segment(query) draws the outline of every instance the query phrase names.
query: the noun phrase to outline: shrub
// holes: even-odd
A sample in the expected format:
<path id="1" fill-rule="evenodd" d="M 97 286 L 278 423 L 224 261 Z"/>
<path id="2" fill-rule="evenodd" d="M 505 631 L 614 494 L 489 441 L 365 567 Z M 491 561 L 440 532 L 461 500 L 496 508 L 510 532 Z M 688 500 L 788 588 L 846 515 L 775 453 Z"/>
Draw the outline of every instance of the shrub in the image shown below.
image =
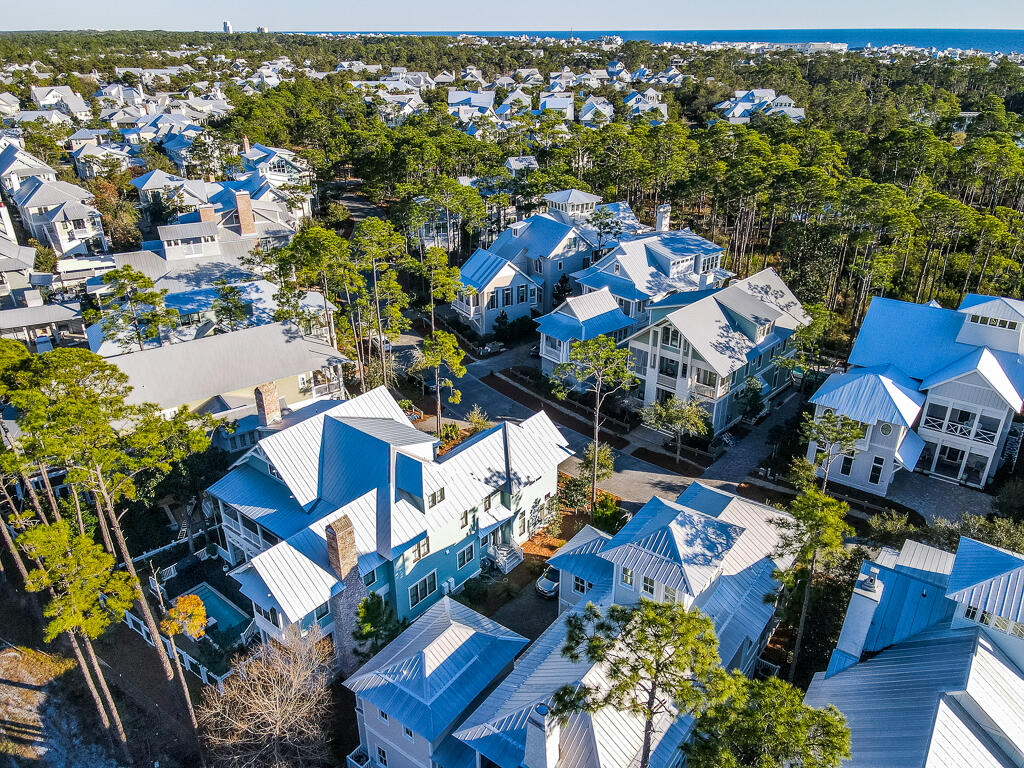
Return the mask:
<path id="1" fill-rule="evenodd" d="M 486 584 L 478 577 L 474 577 L 467 580 L 463 587 L 463 595 L 467 601 L 473 604 L 480 605 L 486 600 L 488 592 Z"/>
<path id="2" fill-rule="evenodd" d="M 442 424 L 440 432 L 440 437 L 442 445 L 448 445 L 457 442 L 461 437 L 461 432 L 457 424 L 450 422 L 446 422 Z"/>
<path id="3" fill-rule="evenodd" d="M 616 500 L 609 494 L 600 495 L 594 514 L 592 516 L 592 524 L 598 529 L 610 534 L 615 534 L 621 529 L 625 522 L 624 515 Z"/>

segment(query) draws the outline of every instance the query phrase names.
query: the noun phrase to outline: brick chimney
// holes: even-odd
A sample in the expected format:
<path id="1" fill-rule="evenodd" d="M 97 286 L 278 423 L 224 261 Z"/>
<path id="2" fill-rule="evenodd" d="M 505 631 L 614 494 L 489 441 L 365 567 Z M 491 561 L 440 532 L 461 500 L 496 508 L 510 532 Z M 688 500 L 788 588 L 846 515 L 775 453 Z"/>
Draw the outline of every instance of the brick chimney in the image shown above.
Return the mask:
<path id="1" fill-rule="evenodd" d="M 341 583 L 333 589 L 329 602 L 335 624 L 334 637 L 335 662 L 340 675 L 344 677 L 355 671 L 359 663 L 352 643 L 347 640 L 355 626 L 359 605 L 368 593 L 358 568 L 358 556 L 353 524 L 347 515 L 343 515 L 325 528 L 328 562 Z"/>
<path id="2" fill-rule="evenodd" d="M 328 525 L 325 530 L 329 565 L 341 581 L 345 582 L 354 569 L 358 572 L 358 558 L 353 525 L 348 515 L 344 515 Z"/>
<path id="3" fill-rule="evenodd" d="M 270 381 L 255 388 L 255 394 L 258 416 L 260 426 L 265 427 L 281 420 L 282 416 L 278 389 L 275 381 Z"/>
<path id="4" fill-rule="evenodd" d="M 235 196 L 240 232 L 241 236 L 256 234 L 255 222 L 249 192 L 236 192 Z"/>
<path id="5" fill-rule="evenodd" d="M 243 135 L 242 140 L 242 148 L 243 154 L 249 154 L 251 147 L 249 138 L 247 135 Z"/>
<path id="6" fill-rule="evenodd" d="M 198 211 L 199 211 L 200 221 L 206 223 L 213 223 L 215 220 L 215 215 L 214 206 L 211 204 L 206 204 L 199 206 Z"/>

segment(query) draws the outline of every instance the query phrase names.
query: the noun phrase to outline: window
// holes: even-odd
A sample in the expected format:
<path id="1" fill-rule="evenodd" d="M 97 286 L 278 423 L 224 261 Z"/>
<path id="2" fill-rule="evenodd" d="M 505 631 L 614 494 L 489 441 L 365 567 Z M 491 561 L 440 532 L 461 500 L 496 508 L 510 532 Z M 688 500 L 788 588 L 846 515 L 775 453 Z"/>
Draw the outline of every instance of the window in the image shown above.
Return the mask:
<path id="1" fill-rule="evenodd" d="M 527 286 L 524 284 L 518 286 L 517 291 L 517 303 L 521 304 L 527 302 Z"/>
<path id="2" fill-rule="evenodd" d="M 841 464 L 839 470 L 841 475 L 848 476 L 851 474 L 853 460 L 853 456 L 847 455 L 843 455 Z"/>
<path id="3" fill-rule="evenodd" d="M 414 741 L 414 733 L 409 727 L 405 726 L 404 729 L 404 734 L 406 738 L 410 741 Z"/>
<path id="4" fill-rule="evenodd" d="M 623 567 L 621 575 L 621 580 L 622 584 L 631 588 L 632 588 L 634 580 L 633 572 L 631 569 Z"/>
<path id="5" fill-rule="evenodd" d="M 537 274 L 543 274 L 543 260 L 539 258 L 534 260 L 534 269 Z"/>
<path id="6" fill-rule="evenodd" d="M 574 576 L 573 587 L 574 592 L 580 594 L 584 594 L 593 586 L 587 582 L 582 578 L 578 576 Z"/>
<path id="7" fill-rule="evenodd" d="M 718 382 L 718 377 L 715 372 L 698 367 L 696 375 L 697 383 L 710 387 L 716 387 Z"/>
<path id="8" fill-rule="evenodd" d="M 445 497 L 445 491 L 443 486 L 434 492 L 430 494 L 429 499 L 429 506 L 432 507 L 443 501 Z"/>
<path id="9" fill-rule="evenodd" d="M 376 580 L 376 569 L 373 569 L 363 577 L 363 582 L 365 586 L 369 586 L 373 584 Z"/>
<path id="10" fill-rule="evenodd" d="M 978 610 L 975 606 L 967 606 L 964 615 L 967 620 L 972 621 L 977 621 Z"/>
<path id="11" fill-rule="evenodd" d="M 387 761 L 387 753 L 382 747 L 378 746 L 377 749 L 377 761 L 382 767 L 386 768 L 388 764 Z"/>
<path id="12" fill-rule="evenodd" d="M 654 595 L 655 591 L 655 583 L 653 579 L 644 575 L 642 583 L 642 588 L 645 593 L 652 595 Z"/>
<path id="13" fill-rule="evenodd" d="M 492 292 L 488 295 L 487 306 L 488 309 L 495 309 L 497 306 L 497 292 Z"/>
<path id="14" fill-rule="evenodd" d="M 663 375 L 675 378 L 678 376 L 679 368 L 679 361 L 662 356 L 659 360 L 659 373 Z"/>
<path id="15" fill-rule="evenodd" d="M 518 516 L 518 535 L 525 535 L 526 531 L 526 516 L 525 512 L 520 512 Z"/>
<path id="16" fill-rule="evenodd" d="M 535 287 L 530 287 L 529 292 L 530 305 L 536 305 L 538 301 L 538 289 Z"/>
<path id="17" fill-rule="evenodd" d="M 663 345 L 675 348 L 680 347 L 680 335 L 678 330 L 674 328 L 667 328 L 663 335 Z"/>
<path id="18" fill-rule="evenodd" d="M 416 543 L 413 548 L 413 562 L 416 563 L 430 552 L 429 542 L 429 538 L 428 536 Z"/>
<path id="19" fill-rule="evenodd" d="M 882 435 L 887 436 L 891 435 L 892 429 L 892 425 L 888 423 L 883 423 L 880 427 L 880 431 Z"/>
<path id="20" fill-rule="evenodd" d="M 873 461 L 869 476 L 869 482 L 873 484 L 879 484 L 882 470 L 885 464 L 885 458 L 875 456 Z"/>
<path id="21" fill-rule="evenodd" d="M 460 520 L 460 528 L 464 528 L 468 527 L 470 518 L 470 514 L 468 510 L 464 510 L 461 515 Z"/>
<path id="22" fill-rule="evenodd" d="M 409 594 L 410 608 L 413 608 L 436 591 L 437 587 L 436 582 L 436 572 L 432 572 L 409 588 Z"/>
<path id="23" fill-rule="evenodd" d="M 457 565 L 458 569 L 461 569 L 474 560 L 474 544 L 470 544 L 457 553 Z"/>
<path id="24" fill-rule="evenodd" d="M 664 589 L 664 602 L 674 604 L 676 601 L 676 590 L 666 585 Z"/>
<path id="25" fill-rule="evenodd" d="M 491 509 L 492 501 L 492 496 L 489 496 L 484 499 L 483 504 L 484 511 L 488 511 Z"/>
<path id="26" fill-rule="evenodd" d="M 318 621 L 329 615 L 330 611 L 329 603 L 326 602 L 316 608 L 314 613 L 316 621 Z"/>
<path id="27" fill-rule="evenodd" d="M 992 623 L 993 628 L 1000 631 L 1005 632 L 1009 631 L 1009 620 L 1004 617 L 1000 616 L 994 616 Z"/>
<path id="28" fill-rule="evenodd" d="M 382 710 L 378 710 L 378 719 L 383 722 L 388 722 L 389 718 L 386 712 Z"/>
<path id="29" fill-rule="evenodd" d="M 506 307 L 512 305 L 513 301 L 513 291 L 511 286 L 502 289 L 502 305 Z"/>
<path id="30" fill-rule="evenodd" d="M 558 260 L 557 265 L 557 269 L 560 273 L 561 272 L 563 268 L 563 262 Z"/>
<path id="31" fill-rule="evenodd" d="M 1024 623 L 1018 622 L 1013 622 L 1011 629 L 1011 634 L 1019 638 L 1024 638 Z"/>

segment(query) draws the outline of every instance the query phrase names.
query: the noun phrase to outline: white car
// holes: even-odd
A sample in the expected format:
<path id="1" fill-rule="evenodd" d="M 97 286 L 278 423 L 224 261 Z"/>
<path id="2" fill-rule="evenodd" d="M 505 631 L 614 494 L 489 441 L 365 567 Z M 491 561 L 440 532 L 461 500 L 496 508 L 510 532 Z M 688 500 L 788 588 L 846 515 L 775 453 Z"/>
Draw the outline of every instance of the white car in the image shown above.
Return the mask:
<path id="1" fill-rule="evenodd" d="M 535 586 L 537 593 L 543 597 L 551 599 L 555 598 L 558 594 L 559 580 L 559 571 L 552 566 L 548 566 L 541 576 L 537 580 Z"/>

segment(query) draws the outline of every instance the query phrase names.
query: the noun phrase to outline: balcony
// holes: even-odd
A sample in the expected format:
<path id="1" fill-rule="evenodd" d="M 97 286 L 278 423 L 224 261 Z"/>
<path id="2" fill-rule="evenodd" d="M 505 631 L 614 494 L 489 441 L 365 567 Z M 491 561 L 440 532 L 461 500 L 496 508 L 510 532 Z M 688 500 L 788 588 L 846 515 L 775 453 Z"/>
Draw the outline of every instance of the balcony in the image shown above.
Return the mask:
<path id="1" fill-rule="evenodd" d="M 659 373 L 657 376 L 657 385 L 662 388 L 675 393 L 677 387 L 678 379 L 673 376 Z"/>
<path id="2" fill-rule="evenodd" d="M 459 314 L 470 319 L 479 313 L 479 307 L 471 305 L 467 302 L 459 298 L 458 298 L 451 302 L 451 307 Z"/>
<path id="3" fill-rule="evenodd" d="M 367 754 L 362 745 L 361 745 L 347 756 L 347 764 L 348 768 L 367 768 L 370 762 Z"/>
<path id="4" fill-rule="evenodd" d="M 712 400 L 716 400 L 724 396 L 728 393 L 728 385 L 715 387 L 699 383 L 694 383 L 691 387 L 693 393 L 698 397 Z"/>

